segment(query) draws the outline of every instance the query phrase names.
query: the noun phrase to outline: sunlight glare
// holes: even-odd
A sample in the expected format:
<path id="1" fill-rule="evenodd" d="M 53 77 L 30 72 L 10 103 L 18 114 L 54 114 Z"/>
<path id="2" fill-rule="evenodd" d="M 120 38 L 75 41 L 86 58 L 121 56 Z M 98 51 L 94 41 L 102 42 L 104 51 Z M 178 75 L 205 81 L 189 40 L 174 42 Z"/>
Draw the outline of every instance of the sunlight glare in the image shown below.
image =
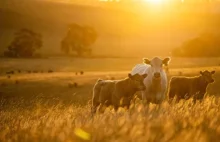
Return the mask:
<path id="1" fill-rule="evenodd" d="M 163 3 L 164 0 L 144 0 L 147 2 L 151 4 L 159 4 Z"/>

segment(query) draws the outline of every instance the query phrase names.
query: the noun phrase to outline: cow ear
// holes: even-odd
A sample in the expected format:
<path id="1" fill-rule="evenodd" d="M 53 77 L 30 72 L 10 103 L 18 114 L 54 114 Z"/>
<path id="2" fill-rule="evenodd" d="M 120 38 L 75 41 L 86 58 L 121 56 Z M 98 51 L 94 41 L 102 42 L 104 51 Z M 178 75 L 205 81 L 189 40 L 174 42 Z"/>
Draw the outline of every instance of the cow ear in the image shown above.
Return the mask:
<path id="1" fill-rule="evenodd" d="M 211 71 L 211 74 L 215 74 L 215 71 Z"/>
<path id="2" fill-rule="evenodd" d="M 166 66 L 168 66 L 170 59 L 168 56 L 167 59 L 166 57 L 163 61 L 163 64 Z"/>
<path id="3" fill-rule="evenodd" d="M 130 78 L 134 77 L 129 73 L 128 76 Z"/>
<path id="4" fill-rule="evenodd" d="M 150 60 L 146 58 L 143 58 L 143 62 L 146 64 L 150 64 Z"/>
<path id="5" fill-rule="evenodd" d="M 203 75 L 203 73 L 204 72 L 200 71 L 200 74 Z"/>
<path id="6" fill-rule="evenodd" d="M 149 75 L 147 74 L 144 74 L 142 75 L 144 79 L 145 78 Z"/>

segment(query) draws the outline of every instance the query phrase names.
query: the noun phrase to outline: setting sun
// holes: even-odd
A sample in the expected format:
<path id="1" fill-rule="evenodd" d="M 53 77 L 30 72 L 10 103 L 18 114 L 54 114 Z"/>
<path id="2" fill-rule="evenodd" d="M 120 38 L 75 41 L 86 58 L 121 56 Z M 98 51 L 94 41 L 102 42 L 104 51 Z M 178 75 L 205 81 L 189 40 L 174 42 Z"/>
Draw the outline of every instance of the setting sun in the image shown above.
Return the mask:
<path id="1" fill-rule="evenodd" d="M 153 4 L 159 4 L 163 3 L 164 0 L 144 0 L 147 2 Z"/>

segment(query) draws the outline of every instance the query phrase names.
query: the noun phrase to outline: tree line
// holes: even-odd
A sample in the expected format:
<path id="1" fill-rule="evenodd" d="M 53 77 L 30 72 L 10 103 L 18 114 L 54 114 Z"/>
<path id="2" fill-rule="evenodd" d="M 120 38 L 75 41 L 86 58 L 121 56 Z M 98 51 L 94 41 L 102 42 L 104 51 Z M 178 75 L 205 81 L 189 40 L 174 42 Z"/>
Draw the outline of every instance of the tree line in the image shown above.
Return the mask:
<path id="1" fill-rule="evenodd" d="M 92 51 L 91 46 L 94 44 L 98 37 L 97 33 L 95 29 L 89 26 L 82 26 L 75 23 L 71 23 L 68 27 L 67 33 L 62 39 L 60 43 L 61 51 L 67 55 L 70 54 L 75 54 L 79 56 L 87 55 L 87 56 L 91 55 Z M 175 57 L 220 57 L 220 34 L 208 33 L 203 33 L 197 37 L 190 39 L 186 41 L 179 47 L 173 49 L 171 53 Z M 17 58 L 22 57 L 35 57 L 40 55 L 37 52 L 43 47 L 43 42 L 42 35 L 36 32 L 29 29 L 24 28 L 14 33 L 14 38 L 4 53 L 4 57 L 13 57 Z"/>
<path id="2" fill-rule="evenodd" d="M 87 26 L 82 26 L 75 23 L 73 23 L 68 26 L 68 30 L 65 36 L 61 41 L 61 51 L 65 53 L 66 54 L 76 53 L 78 56 L 82 56 L 83 54 L 90 55 L 91 55 L 92 51 L 91 45 L 94 44 L 97 39 L 98 36 L 96 31 L 93 27 Z M 43 38 L 41 34 L 29 29 L 25 28 L 24 28 L 14 33 L 14 38 L 4 53 L 5 58 L 6 57 L 13 57 L 17 58 L 22 57 L 30 57 L 39 56 L 40 54 L 36 52 L 43 47 Z"/>
<path id="3" fill-rule="evenodd" d="M 220 55 L 220 34 L 208 33 L 204 33 L 200 35 L 199 36 L 186 41 L 179 47 L 172 50 L 172 55 L 176 57 L 219 57 Z"/>

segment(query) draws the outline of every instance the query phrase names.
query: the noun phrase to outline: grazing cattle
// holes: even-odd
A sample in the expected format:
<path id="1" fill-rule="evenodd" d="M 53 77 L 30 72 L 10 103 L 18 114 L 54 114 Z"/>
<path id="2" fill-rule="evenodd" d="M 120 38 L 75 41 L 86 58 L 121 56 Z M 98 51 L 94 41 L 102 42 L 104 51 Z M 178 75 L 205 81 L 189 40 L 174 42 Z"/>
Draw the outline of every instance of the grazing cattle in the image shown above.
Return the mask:
<path id="1" fill-rule="evenodd" d="M 5 73 L 7 74 L 14 74 L 16 72 L 12 71 L 8 71 L 8 72 Z"/>
<path id="2" fill-rule="evenodd" d="M 132 99 L 136 91 L 138 91 L 145 90 L 145 86 L 143 82 L 144 78 L 148 75 L 146 74 L 141 75 L 137 74 L 133 75 L 129 74 L 127 78 L 120 80 L 98 80 L 94 86 L 93 90 L 92 107 L 92 113 L 95 113 L 97 109 L 98 105 L 99 107 L 100 105 L 99 110 L 103 111 L 102 110 L 104 107 L 105 106 L 113 105 L 115 110 L 117 111 L 118 107 L 125 107 L 125 105 L 128 109 L 130 105 L 130 102 Z"/>
<path id="3" fill-rule="evenodd" d="M 17 80 L 15 80 L 15 84 L 19 84 L 19 81 Z"/>
<path id="4" fill-rule="evenodd" d="M 68 82 L 68 87 L 71 88 L 75 87 L 74 86 L 72 82 L 70 82 L 69 84 Z"/>
<path id="5" fill-rule="evenodd" d="M 181 72 L 180 70 L 178 74 L 180 75 L 178 76 L 180 76 L 184 75 L 183 74 L 182 70 Z"/>
<path id="6" fill-rule="evenodd" d="M 48 73 L 53 73 L 54 71 L 50 69 L 49 71 L 48 69 Z"/>
<path id="7" fill-rule="evenodd" d="M 75 83 L 72 82 L 70 83 L 68 83 L 69 88 L 73 88 L 73 87 L 77 88 L 79 86 L 78 83 L 74 82 Z"/>
<path id="8" fill-rule="evenodd" d="M 144 79 L 144 83 L 146 87 L 146 90 L 142 91 L 142 99 L 145 103 L 145 101 L 158 104 L 162 102 L 165 98 L 165 95 L 167 87 L 167 77 L 166 73 L 163 68 L 163 66 L 168 66 L 170 59 L 170 58 L 161 59 L 157 57 L 155 57 L 151 60 L 144 58 L 144 64 L 139 64 L 134 67 L 131 72 L 132 75 L 137 74 L 137 73 L 141 75 L 145 73 L 149 75 Z"/>
<path id="9" fill-rule="evenodd" d="M 78 88 L 77 87 L 79 86 L 78 83 L 74 82 L 74 87 Z"/>
<path id="10" fill-rule="evenodd" d="M 82 71 L 80 71 L 80 74 L 83 75 L 85 73 Z"/>
<path id="11" fill-rule="evenodd" d="M 188 99 L 191 97 L 193 97 L 194 101 L 197 100 L 202 100 L 206 92 L 207 87 L 209 84 L 214 82 L 214 80 L 212 77 L 212 75 L 216 72 L 214 71 L 209 72 L 207 70 L 203 72 L 201 70 L 199 76 L 191 77 L 183 77 L 185 76 L 179 77 L 181 76 L 176 77 L 172 77 L 169 84 L 168 99 L 171 100 L 176 96 L 176 100 L 177 102 L 181 99 Z"/>

